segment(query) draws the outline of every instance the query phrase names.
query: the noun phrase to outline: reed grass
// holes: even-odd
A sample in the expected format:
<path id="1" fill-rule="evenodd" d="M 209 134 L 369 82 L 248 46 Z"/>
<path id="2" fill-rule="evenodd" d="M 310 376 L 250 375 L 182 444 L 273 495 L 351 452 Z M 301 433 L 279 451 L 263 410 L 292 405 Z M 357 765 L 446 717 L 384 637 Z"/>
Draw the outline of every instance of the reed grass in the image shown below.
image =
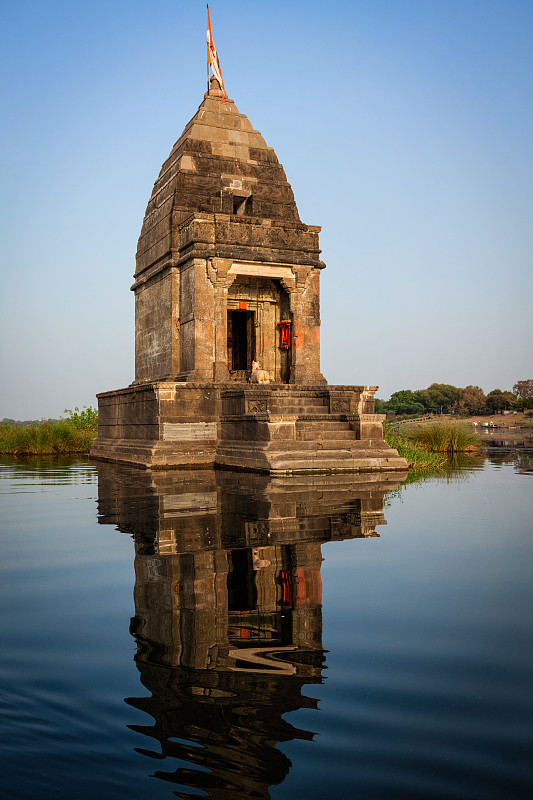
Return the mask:
<path id="1" fill-rule="evenodd" d="M 480 445 L 480 438 L 464 424 L 449 422 L 428 425 L 407 433 L 408 438 L 410 442 L 422 447 L 429 452 L 453 455 L 478 449 Z"/>
<path id="2" fill-rule="evenodd" d="M 444 470 L 448 462 L 446 455 L 430 451 L 424 446 L 407 438 L 396 429 L 385 424 L 384 429 L 384 437 L 388 445 L 397 450 L 399 455 L 406 459 L 409 469 L 418 472 L 431 472 Z"/>
<path id="3" fill-rule="evenodd" d="M 46 422 L 36 425 L 25 426 L 0 424 L 0 453 L 11 454 L 49 454 L 79 452 L 87 452 L 97 435 L 97 428 L 93 427 L 79 428 L 67 420 L 52 423 Z"/>

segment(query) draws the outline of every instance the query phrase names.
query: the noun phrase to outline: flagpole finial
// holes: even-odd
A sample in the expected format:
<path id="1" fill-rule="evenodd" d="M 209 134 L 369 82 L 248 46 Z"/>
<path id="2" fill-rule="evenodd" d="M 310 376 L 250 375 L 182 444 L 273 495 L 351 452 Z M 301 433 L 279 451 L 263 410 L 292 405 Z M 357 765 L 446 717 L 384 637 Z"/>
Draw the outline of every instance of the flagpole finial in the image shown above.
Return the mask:
<path id="1" fill-rule="evenodd" d="M 204 95 L 204 99 L 210 97 L 222 99 L 226 98 L 226 94 L 221 88 L 219 82 L 215 76 L 211 76 L 209 89 Z"/>

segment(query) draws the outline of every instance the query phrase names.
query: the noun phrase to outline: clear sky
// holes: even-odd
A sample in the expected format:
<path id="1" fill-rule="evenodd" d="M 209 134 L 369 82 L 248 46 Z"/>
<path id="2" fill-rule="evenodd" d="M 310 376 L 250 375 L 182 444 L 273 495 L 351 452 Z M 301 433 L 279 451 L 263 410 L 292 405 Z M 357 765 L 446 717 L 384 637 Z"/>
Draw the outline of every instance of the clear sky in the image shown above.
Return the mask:
<path id="1" fill-rule="evenodd" d="M 533 282 L 533 2 L 529 0 L 363 0 L 316 2 L 213 0 L 209 8 L 227 92 L 275 150 L 291 182 L 302 221 L 322 225 L 321 244 L 327 268 L 322 274 L 322 370 L 330 383 L 378 384 L 383 400 L 400 388 L 424 388 L 432 382 L 509 389 L 517 379 L 533 378 Z M 205 3 L 194 0 L 1 0 L 2 97 L 0 210 L 2 227 L 1 338 L 2 345 L 0 417 L 29 418 L 56 416 L 75 405 L 95 405 L 96 392 L 127 386 L 134 378 L 134 300 L 131 291 L 136 246 L 147 201 L 163 161 L 203 98 L 205 87 Z"/>

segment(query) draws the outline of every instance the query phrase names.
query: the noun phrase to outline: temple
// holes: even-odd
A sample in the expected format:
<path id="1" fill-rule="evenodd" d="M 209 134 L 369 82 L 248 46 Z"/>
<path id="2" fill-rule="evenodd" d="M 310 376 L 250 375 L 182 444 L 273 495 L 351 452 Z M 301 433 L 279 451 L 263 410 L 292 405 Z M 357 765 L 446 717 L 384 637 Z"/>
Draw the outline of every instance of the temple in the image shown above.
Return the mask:
<path id="1" fill-rule="evenodd" d="M 99 394 L 99 435 L 91 450 L 91 456 L 151 468 L 219 467 L 282 474 L 404 470 L 407 464 L 383 441 L 381 416 L 373 414 L 375 386 L 329 386 L 320 370 L 320 274 L 325 265 L 320 259 L 319 227 L 302 223 L 287 177 L 275 154 L 213 77 L 198 111 L 185 128 L 162 167 L 148 203 L 138 245 L 135 278 L 135 380 L 128 388 Z M 261 367 L 264 383 L 253 383 L 252 362 Z"/>

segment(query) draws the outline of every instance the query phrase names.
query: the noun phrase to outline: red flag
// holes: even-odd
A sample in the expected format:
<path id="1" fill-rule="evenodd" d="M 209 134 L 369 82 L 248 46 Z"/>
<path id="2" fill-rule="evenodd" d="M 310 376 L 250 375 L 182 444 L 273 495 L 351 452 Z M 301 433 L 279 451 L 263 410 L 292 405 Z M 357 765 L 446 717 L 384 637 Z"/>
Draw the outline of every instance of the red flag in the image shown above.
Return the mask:
<path id="1" fill-rule="evenodd" d="M 210 19 L 209 7 L 207 4 L 207 63 L 211 68 L 214 76 L 218 81 L 223 94 L 222 101 L 225 102 L 225 98 L 228 96 L 225 89 L 221 73 L 220 63 L 218 57 L 214 44 Z"/>

